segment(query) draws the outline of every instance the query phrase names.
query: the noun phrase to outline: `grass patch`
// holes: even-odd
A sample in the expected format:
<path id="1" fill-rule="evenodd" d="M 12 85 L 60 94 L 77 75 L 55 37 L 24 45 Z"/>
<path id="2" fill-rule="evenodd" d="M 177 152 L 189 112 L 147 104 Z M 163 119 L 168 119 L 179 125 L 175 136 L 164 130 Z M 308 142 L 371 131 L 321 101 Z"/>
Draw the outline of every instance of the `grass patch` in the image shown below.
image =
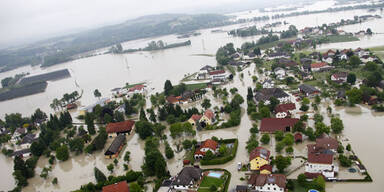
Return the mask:
<path id="1" fill-rule="evenodd" d="M 330 40 L 329 41 L 328 43 L 333 43 L 344 42 L 359 41 L 359 38 L 355 37 L 351 35 L 331 35 L 326 37 Z"/>
<path id="2" fill-rule="evenodd" d="M 137 85 L 141 85 L 146 83 L 136 83 L 134 84 L 129 84 L 125 87 L 128 89 L 133 87 Z"/>
<path id="3" fill-rule="evenodd" d="M 374 51 L 384 51 L 384 46 L 379 46 L 375 47 L 369 48 L 369 50 Z"/>
<path id="4" fill-rule="evenodd" d="M 186 84 L 186 89 L 189 90 L 204 89 L 208 87 L 207 84 L 208 83 L 200 83 L 196 84 Z"/>
<path id="5" fill-rule="evenodd" d="M 218 188 L 223 188 L 224 180 L 220 178 L 216 178 L 207 176 L 205 176 L 202 181 L 200 186 L 198 190 L 198 192 L 210 192 L 210 188 L 213 184 L 214 185 Z"/>
<path id="6" fill-rule="evenodd" d="M 233 76 L 236 75 L 236 71 L 234 67 L 230 65 L 226 65 L 226 67 L 230 72 Z"/>
<path id="7" fill-rule="evenodd" d="M 193 77 L 197 75 L 197 72 L 194 73 L 190 75 L 186 75 L 181 81 L 183 82 L 184 81 L 189 81 L 195 79 Z"/>
<path id="8" fill-rule="evenodd" d="M 292 38 L 280 39 L 281 40 L 277 41 L 272 42 L 259 45 L 256 46 L 259 47 L 261 49 L 268 49 L 276 46 L 280 43 L 286 42 L 287 41 L 296 39 L 296 37 Z"/>

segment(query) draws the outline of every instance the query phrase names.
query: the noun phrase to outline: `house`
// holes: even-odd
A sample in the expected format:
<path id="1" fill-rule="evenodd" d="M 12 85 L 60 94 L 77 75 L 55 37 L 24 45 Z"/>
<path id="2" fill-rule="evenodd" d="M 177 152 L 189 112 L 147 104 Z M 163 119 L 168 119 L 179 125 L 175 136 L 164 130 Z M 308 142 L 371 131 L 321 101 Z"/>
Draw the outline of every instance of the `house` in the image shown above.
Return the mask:
<path id="1" fill-rule="evenodd" d="M 316 139 L 316 143 L 315 146 L 317 149 L 321 149 L 330 150 L 334 152 L 337 152 L 337 147 L 338 149 L 339 144 L 337 140 L 329 136 L 325 135 L 324 135 L 321 137 Z"/>
<path id="2" fill-rule="evenodd" d="M 333 62 L 333 58 L 329 56 L 327 57 L 323 57 L 322 60 L 329 64 L 331 64 Z"/>
<path id="3" fill-rule="evenodd" d="M 250 166 L 251 171 L 260 170 L 260 166 L 261 167 L 270 163 L 270 158 L 269 160 L 270 155 L 270 151 L 262 147 L 257 147 L 253 150 L 252 150 L 249 156 Z"/>
<path id="4" fill-rule="evenodd" d="M 126 143 L 126 138 L 124 134 L 120 134 L 118 135 L 117 135 L 105 153 L 105 158 L 112 159 L 112 158 L 116 158 L 120 155 L 119 154 L 123 147 Z"/>
<path id="5" fill-rule="evenodd" d="M 204 80 L 209 78 L 209 77 L 208 73 L 209 74 L 208 70 L 200 70 L 197 75 L 196 78 L 196 79 L 200 80 Z"/>
<path id="6" fill-rule="evenodd" d="M 296 109 L 296 107 L 295 103 L 288 103 L 286 104 L 280 104 L 276 106 L 274 110 L 275 110 L 276 119 L 277 118 L 282 118 L 291 117 L 292 111 Z"/>
<path id="7" fill-rule="evenodd" d="M 301 84 L 299 87 L 299 91 L 305 95 L 307 97 L 315 96 L 316 95 L 320 94 L 320 91 L 314 87 L 310 85 L 305 84 Z"/>
<path id="8" fill-rule="evenodd" d="M 252 174 L 249 180 L 248 181 L 248 185 L 252 186 L 253 191 L 264 192 L 284 192 L 286 187 L 286 176 L 282 174 Z"/>
<path id="9" fill-rule="evenodd" d="M 195 152 L 194 157 L 196 159 L 202 159 L 205 155 L 207 151 L 211 151 L 214 155 L 215 154 L 218 152 L 218 143 L 215 141 L 211 139 L 207 139 L 198 147 L 197 148 Z"/>
<path id="10" fill-rule="evenodd" d="M 323 58 L 326 57 L 330 57 L 335 56 L 336 52 L 330 49 L 325 53 L 323 54 Z"/>
<path id="11" fill-rule="evenodd" d="M 273 133 L 277 131 L 289 132 L 291 131 L 293 126 L 300 120 L 296 118 L 263 118 L 261 121 L 260 128 L 260 132 L 264 132 Z"/>
<path id="12" fill-rule="evenodd" d="M 24 149 L 13 152 L 12 155 L 12 156 L 16 157 L 14 156 L 18 156 L 22 158 L 30 157 L 32 154 L 31 155 L 31 151 L 28 147 L 28 149 Z"/>
<path id="13" fill-rule="evenodd" d="M 30 134 L 25 135 L 22 139 L 20 143 L 20 147 L 23 149 L 27 149 L 30 148 L 31 144 L 38 139 L 35 134 L 34 134 L 28 133 Z"/>
<path id="14" fill-rule="evenodd" d="M 129 187 L 126 181 L 123 181 L 109 185 L 105 186 L 102 188 L 102 192 L 130 192 Z"/>
<path id="15" fill-rule="evenodd" d="M 331 68 L 332 68 L 332 67 L 328 65 L 328 64 L 324 62 L 319 62 L 321 63 L 312 63 L 311 66 L 311 71 L 314 72 L 319 72 L 327 70 Z"/>
<path id="16" fill-rule="evenodd" d="M 202 115 L 197 114 L 193 114 L 189 120 L 187 121 L 193 126 L 198 126 L 200 120 L 202 116 Z"/>
<path id="17" fill-rule="evenodd" d="M 170 186 L 170 188 L 176 190 L 176 191 L 187 190 L 197 191 L 198 185 L 201 180 L 203 176 L 203 170 L 199 168 L 195 167 L 184 167 L 178 175 L 173 178 L 172 177 L 172 182 Z"/>
<path id="18" fill-rule="evenodd" d="M 129 95 L 138 94 L 145 94 L 146 90 L 145 87 L 146 86 L 142 84 L 138 84 L 128 89 L 128 93 Z"/>
<path id="19" fill-rule="evenodd" d="M 226 70 L 216 70 L 214 71 L 210 71 L 209 74 L 211 79 L 214 80 L 225 80 L 227 77 L 228 76 L 226 72 L 224 71 Z"/>
<path id="20" fill-rule="evenodd" d="M 21 128 L 17 128 L 14 132 L 10 140 L 11 143 L 16 144 L 16 143 L 20 138 L 21 140 L 21 136 L 25 134 L 26 134 L 27 130 L 26 128 L 20 127 Z"/>
<path id="21" fill-rule="evenodd" d="M 102 107 L 109 103 L 110 102 L 110 98 L 103 98 L 101 99 L 100 99 L 95 103 L 91 105 L 85 106 L 87 107 L 82 107 L 79 111 L 79 115 L 80 115 L 84 116 L 87 112 L 89 113 L 93 112 L 94 107 L 98 105 L 100 105 Z"/>
<path id="22" fill-rule="evenodd" d="M 206 65 L 199 70 L 201 71 L 209 71 L 207 72 L 214 70 L 214 67 L 213 67 L 209 65 Z"/>
<path id="23" fill-rule="evenodd" d="M 326 178 L 335 178 L 336 174 L 338 171 L 338 166 L 336 166 L 333 162 L 333 157 L 334 153 L 333 151 L 317 147 L 316 144 L 309 144 L 308 146 L 307 144 L 308 152 L 308 159 L 306 163 L 305 164 L 305 174 L 310 180 L 319 176 L 322 176 Z"/>
<path id="24" fill-rule="evenodd" d="M 303 140 L 303 135 L 299 132 L 297 132 L 296 134 L 295 132 L 294 139 L 296 143 L 304 141 Z"/>
<path id="25" fill-rule="evenodd" d="M 290 68 L 297 66 L 298 64 L 294 61 L 290 59 L 285 58 L 281 58 L 278 60 L 278 64 L 279 64 L 285 67 Z"/>
<path id="26" fill-rule="evenodd" d="M 256 103 L 263 101 L 264 103 L 264 104 L 268 105 L 270 104 L 270 100 L 273 96 L 274 97 L 280 101 L 280 103 L 286 103 L 290 101 L 290 96 L 281 89 L 279 88 L 264 88 L 255 93 L 255 99 Z"/>
<path id="27" fill-rule="evenodd" d="M 336 98 L 339 99 L 345 100 L 346 98 L 346 92 L 343 88 L 342 90 L 338 90 L 337 93 Z"/>
<path id="28" fill-rule="evenodd" d="M 354 52 L 354 54 L 358 56 L 360 58 L 364 56 L 369 56 L 370 55 L 369 51 L 365 51 L 365 50 L 359 47 L 360 48 L 357 48 Z"/>
<path id="29" fill-rule="evenodd" d="M 268 164 L 266 164 L 260 167 L 260 174 L 271 174 L 272 172 L 272 165 Z"/>
<path id="30" fill-rule="evenodd" d="M 312 59 L 308 58 L 302 58 L 301 60 L 300 58 L 300 62 L 303 66 L 305 64 L 310 65 L 312 63 Z"/>
<path id="31" fill-rule="evenodd" d="M 268 55 L 268 59 L 271 60 L 278 58 L 289 58 L 289 55 L 283 52 L 275 52 L 273 53 L 269 53 Z"/>
<path id="32" fill-rule="evenodd" d="M 372 62 L 376 60 L 377 59 L 373 56 L 365 55 L 360 58 L 360 59 L 363 63 Z"/>
<path id="33" fill-rule="evenodd" d="M 331 80 L 338 83 L 343 83 L 347 81 L 347 79 L 348 73 L 346 72 L 338 72 L 331 75 Z"/>
<path id="34" fill-rule="evenodd" d="M 266 79 L 263 83 L 262 81 L 262 87 L 265 88 L 274 88 L 274 81 L 270 79 Z"/>
<path id="35" fill-rule="evenodd" d="M 237 185 L 235 191 L 238 192 L 248 192 L 248 186 L 244 185 Z"/>
<path id="36" fill-rule="evenodd" d="M 127 121 L 113 123 L 109 123 L 106 128 L 106 130 L 108 134 L 109 137 L 114 137 L 120 134 L 122 134 L 124 135 L 128 133 L 129 135 L 134 126 L 135 122 L 131 120 L 125 120 Z"/>
<path id="37" fill-rule="evenodd" d="M 281 80 L 285 78 L 286 74 L 286 71 L 282 68 L 278 67 L 274 69 L 274 74 L 275 74 L 277 79 Z"/>
<path id="38" fill-rule="evenodd" d="M 212 125 L 215 121 L 215 114 L 209 109 L 207 109 L 204 113 L 202 117 L 200 118 L 199 122 L 201 127 L 203 128 L 207 126 L 208 125 Z"/>

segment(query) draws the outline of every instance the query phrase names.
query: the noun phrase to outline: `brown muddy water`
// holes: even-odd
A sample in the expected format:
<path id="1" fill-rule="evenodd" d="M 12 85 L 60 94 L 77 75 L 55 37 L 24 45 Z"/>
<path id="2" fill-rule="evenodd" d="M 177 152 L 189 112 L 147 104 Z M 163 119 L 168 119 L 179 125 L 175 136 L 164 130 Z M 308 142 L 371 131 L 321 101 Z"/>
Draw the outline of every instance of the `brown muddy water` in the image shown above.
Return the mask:
<path id="1" fill-rule="evenodd" d="M 142 52 L 120 55 L 102 55 L 81 59 L 42 69 L 36 66 L 32 67 L 28 66 L 4 73 L 0 73 L 0 79 L 23 72 L 29 72 L 33 74 L 43 73 L 68 68 L 73 77 L 49 83 L 46 92 L 26 97 L 0 102 L 0 118 L 4 117 L 5 113 L 19 112 L 25 115 L 30 115 L 37 107 L 47 112 L 52 112 L 48 105 L 55 98 L 60 98 L 65 93 L 84 90 L 84 94 L 80 101 L 84 106 L 96 102 L 92 90 L 99 89 L 103 96 L 110 96 L 110 89 L 123 86 L 126 82 L 131 83 L 147 81 L 152 93 L 162 90 L 164 81 L 169 78 L 175 85 L 186 74 L 195 72 L 205 65 L 216 65 L 215 57 L 197 56 L 195 54 L 214 54 L 219 47 L 232 41 L 238 48 L 245 42 L 259 39 L 261 36 L 256 36 L 244 38 L 233 38 L 224 33 L 210 33 L 212 29 L 200 30 L 202 35 L 190 38 L 192 44 L 191 46 L 152 52 Z M 384 149 L 382 145 L 382 138 L 384 134 L 384 114 L 371 112 L 366 106 L 358 106 L 354 108 L 337 108 L 332 112 L 339 114 L 344 122 L 345 128 L 344 135 L 351 140 L 352 147 L 356 153 L 366 166 L 374 181 L 373 183 L 353 183 L 339 184 L 327 183 L 327 191 L 384 191 L 384 167 L 381 163 L 384 156 Z M 113 161 L 104 159 L 103 151 L 88 155 L 73 156 L 68 161 L 55 164 L 47 180 L 40 178 L 39 174 L 44 166 L 48 166 L 47 159 L 43 158 L 39 161 L 36 170 L 36 177 L 29 180 L 30 185 L 23 191 L 68 191 L 77 189 L 83 184 L 94 182 L 93 169 L 96 166 L 104 172 L 108 173 L 106 166 Z M 208 167 L 216 167 L 228 169 L 232 174 L 230 190 L 234 189 L 235 185 L 244 183 L 238 178 L 244 177 L 244 173 L 237 172 L 237 162 L 248 162 L 248 156 L 245 148 L 246 142 L 250 136 L 249 129 L 253 125 L 247 115 L 243 113 L 241 125 L 237 127 L 226 129 L 198 132 L 196 138 L 198 140 L 203 140 L 214 136 L 224 138 L 239 138 L 239 144 L 236 159 L 223 165 Z M 300 29 L 306 26 L 313 26 L 338 21 L 342 19 L 352 19 L 354 15 L 363 15 L 368 13 L 364 9 L 344 12 L 317 14 L 279 19 L 295 25 Z M 144 150 L 144 144 L 136 134 L 128 138 L 128 143 L 125 149 L 131 151 L 130 169 L 139 171 L 143 162 Z M 0 167 L 2 171 L 0 183 L 0 190 L 11 190 L 14 186 L 14 180 L 12 176 L 13 166 L 12 159 L 0 155 Z M 380 34 L 357 42 L 342 43 L 323 45 L 319 48 L 335 47 L 341 49 L 345 48 L 368 47 L 382 45 L 384 41 L 384 35 Z M 240 81 L 238 74 L 233 82 L 224 86 L 228 89 L 234 87 L 238 88 L 241 95 L 246 98 L 247 86 L 253 86 L 252 81 L 247 71 L 254 71 L 254 65 L 244 71 L 244 79 Z M 355 32 L 369 27 L 375 32 L 384 33 L 384 19 L 379 19 L 366 22 L 362 24 L 343 27 L 347 32 Z M 168 43 L 179 41 L 174 34 L 162 37 L 132 41 L 123 44 L 125 49 L 143 47 L 152 40 L 162 40 Z M 173 176 L 182 168 L 183 152 L 175 153 L 175 158 L 168 161 L 168 168 Z M 119 163 L 113 174 L 117 175 L 124 173 L 122 155 L 119 158 Z M 253 17 L 260 13 L 254 11 L 250 13 L 236 13 L 235 15 L 243 17 Z M 59 183 L 56 187 L 50 183 L 54 176 L 58 178 Z M 225 26 L 222 30 L 229 30 L 243 25 Z M 179 142 L 168 137 L 172 148 L 176 148 L 174 144 Z M 273 30 L 283 30 L 289 26 L 280 26 Z M 259 22 L 258 27 L 269 22 Z M 246 109 L 246 102 L 241 106 Z M 324 114 L 326 107 L 322 107 Z M 374 14 L 382 14 L 378 12 Z"/>

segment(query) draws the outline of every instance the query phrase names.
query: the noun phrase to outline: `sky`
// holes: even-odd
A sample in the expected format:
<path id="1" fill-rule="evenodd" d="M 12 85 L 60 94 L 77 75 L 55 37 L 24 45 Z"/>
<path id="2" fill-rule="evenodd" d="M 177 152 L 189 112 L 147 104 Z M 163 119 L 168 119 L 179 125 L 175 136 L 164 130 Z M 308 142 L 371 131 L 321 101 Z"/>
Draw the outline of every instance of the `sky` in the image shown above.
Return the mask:
<path id="1" fill-rule="evenodd" d="M 0 0 L 0 47 L 8 46 L 14 44 L 20 44 L 35 40 L 66 34 L 105 25 L 118 23 L 128 19 L 150 14 L 167 13 L 187 13 L 204 12 L 201 10 L 210 10 L 216 7 L 240 2 L 240 0 Z M 265 0 L 253 0 L 256 2 Z"/>

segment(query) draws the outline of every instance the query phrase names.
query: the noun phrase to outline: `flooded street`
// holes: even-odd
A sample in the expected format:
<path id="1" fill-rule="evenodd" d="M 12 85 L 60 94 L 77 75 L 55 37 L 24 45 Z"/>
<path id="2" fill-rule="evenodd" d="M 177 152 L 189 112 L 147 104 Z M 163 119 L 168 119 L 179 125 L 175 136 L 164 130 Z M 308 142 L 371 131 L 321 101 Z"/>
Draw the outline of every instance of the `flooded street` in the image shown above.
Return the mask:
<path id="1" fill-rule="evenodd" d="M 219 47 L 231 42 L 237 47 L 248 41 L 255 41 L 262 36 L 255 36 L 244 38 L 229 36 L 225 33 L 211 33 L 211 29 L 200 30 L 201 35 L 188 38 L 192 41 L 190 46 L 151 52 L 141 52 L 117 55 L 108 54 L 85 58 L 42 69 L 37 66 L 27 66 L 0 74 L 0 79 L 24 72 L 35 74 L 44 73 L 68 68 L 71 74 L 71 78 L 50 82 L 45 92 L 38 94 L 6 101 L 0 103 L 0 118 L 3 119 L 6 113 L 14 113 L 18 112 L 29 116 L 37 107 L 48 113 L 53 112 L 49 105 L 54 98 L 60 98 L 65 94 L 76 90 L 85 92 L 80 100 L 82 105 L 88 105 L 97 101 L 93 94 L 94 89 L 99 89 L 103 97 L 111 95 L 110 89 L 123 86 L 127 83 L 147 82 L 152 91 L 148 94 L 162 91 L 165 80 L 169 79 L 176 85 L 184 76 L 195 72 L 205 65 L 216 66 L 216 60 L 214 56 L 202 56 L 202 54 L 214 55 Z M 339 114 L 344 123 L 344 135 L 351 140 L 352 148 L 363 162 L 374 181 L 370 183 L 327 183 L 327 191 L 332 192 L 355 191 L 384 191 L 384 167 L 381 162 L 384 157 L 384 150 L 382 143 L 384 132 L 384 113 L 373 113 L 363 105 L 352 108 L 335 108 L 333 113 Z M 71 156 L 69 160 L 55 164 L 46 181 L 39 176 L 44 166 L 48 166 L 48 158 L 42 157 L 39 161 L 35 171 L 37 175 L 28 181 L 29 185 L 23 191 L 69 191 L 77 189 L 84 184 L 95 181 L 93 169 L 97 167 L 107 175 L 108 171 L 106 166 L 113 162 L 104 158 L 104 150 L 88 155 L 83 154 L 76 156 Z M 237 162 L 248 162 L 249 158 L 245 147 L 250 134 L 249 130 L 253 125 L 246 112 L 247 105 L 246 101 L 242 104 L 243 110 L 240 126 L 232 128 L 198 132 L 195 138 L 199 142 L 214 136 L 225 139 L 236 138 L 240 141 L 235 159 L 223 165 L 211 166 L 203 166 L 203 168 L 223 168 L 233 173 L 229 188 L 230 192 L 236 185 L 245 183 L 239 179 L 244 176 L 244 172 L 237 172 Z M 363 37 L 361 41 L 320 45 L 317 49 L 369 47 L 383 45 L 384 41 L 384 18 L 367 21 L 361 24 L 346 26 L 339 28 L 348 32 L 355 32 L 369 28 L 376 33 L 382 33 L 369 37 Z M 338 21 L 342 19 L 351 19 L 356 15 L 369 14 L 364 10 L 355 10 L 342 12 L 317 14 L 285 18 L 266 22 L 259 22 L 255 25 L 259 26 L 278 21 L 285 21 L 296 26 L 301 29 L 307 26 L 314 26 Z M 128 168 L 140 172 L 144 154 L 144 142 L 138 138 L 138 134 L 130 135 L 124 150 L 118 158 L 119 162 L 114 171 L 114 175 L 124 174 L 123 163 L 123 157 L 126 151 L 131 151 L 131 160 Z M 2 171 L 0 185 L 0 190 L 11 190 L 15 186 L 12 175 L 13 169 L 13 159 L 0 155 L 0 167 Z M 234 81 L 224 86 L 228 89 L 236 87 L 245 100 L 248 86 L 254 87 L 251 77 L 256 67 L 252 65 L 243 71 L 244 79 L 240 80 L 239 73 L 235 76 Z M 162 40 L 168 44 L 182 41 L 174 35 L 131 41 L 123 43 L 124 49 L 145 47 L 148 42 Z M 175 175 L 181 170 L 184 151 L 175 154 L 174 158 L 167 161 L 171 175 Z M 277 13 L 260 13 L 254 10 L 252 13 L 244 12 L 233 14 L 243 18 L 249 18 L 263 14 L 272 15 Z M 167 128 L 168 141 L 174 150 L 178 141 L 171 138 Z M 253 23 L 221 27 L 222 30 L 229 30 Z M 50 182 L 54 177 L 58 177 L 58 185 L 54 186 Z M 277 31 L 286 29 L 289 25 L 272 28 Z M 326 107 L 322 107 L 322 112 L 324 116 Z M 329 125 L 329 118 L 325 118 L 325 122 Z M 106 148 L 113 140 L 109 139 Z M 305 152 L 304 146 L 299 152 Z M 164 151 L 161 143 L 160 151 Z M 384 15 L 377 11 L 375 14 Z M 334 1 L 323 1 L 327 3 Z M 252 72 L 250 77 L 248 71 Z"/>

